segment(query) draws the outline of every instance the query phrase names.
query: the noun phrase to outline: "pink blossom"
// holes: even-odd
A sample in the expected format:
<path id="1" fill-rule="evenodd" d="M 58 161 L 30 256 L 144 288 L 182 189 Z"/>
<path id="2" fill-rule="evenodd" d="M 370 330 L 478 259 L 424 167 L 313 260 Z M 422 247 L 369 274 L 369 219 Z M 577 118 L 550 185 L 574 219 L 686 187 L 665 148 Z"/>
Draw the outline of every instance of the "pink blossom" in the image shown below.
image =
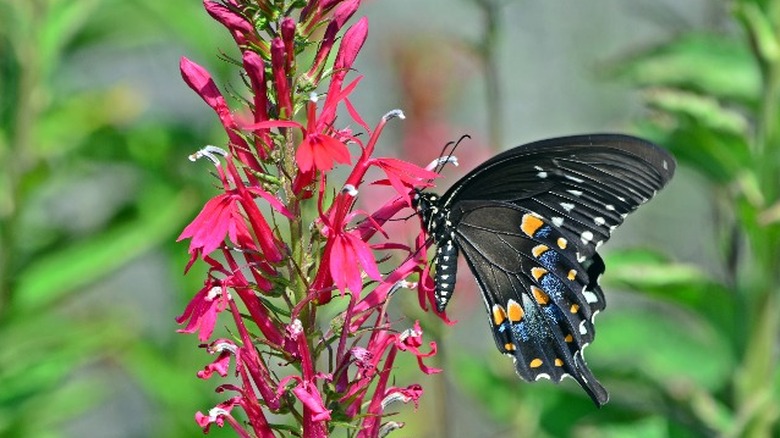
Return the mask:
<path id="1" fill-rule="evenodd" d="M 227 300 L 230 299 L 224 287 L 214 285 L 213 283 L 207 283 L 195 296 L 187 306 L 183 314 L 177 317 L 176 320 L 181 325 L 184 321 L 189 321 L 185 328 L 177 331 L 181 333 L 193 333 L 197 331 L 201 342 L 205 342 L 210 338 L 217 320 L 218 314 L 227 308 Z"/>
<path id="2" fill-rule="evenodd" d="M 298 148 L 296 154 L 296 160 L 302 172 L 309 172 L 315 169 L 322 171 L 328 171 L 332 169 L 335 162 L 346 164 L 350 162 L 349 152 L 344 144 L 329 135 L 317 133 L 312 133 L 307 136 Z"/>
<path id="3" fill-rule="evenodd" d="M 206 433 L 211 425 L 229 425 L 241 437 L 271 438 L 285 432 L 267 420 L 267 416 L 289 416 L 304 438 L 322 438 L 347 423 L 356 436 L 373 438 L 403 424 L 384 420 L 389 402 L 417 403 L 423 391 L 417 383 L 391 387 L 398 352 L 413 354 L 424 374 L 439 372 L 423 363 L 437 351 L 435 342 L 425 342 L 418 322 L 410 330 L 400 331 L 386 312 L 390 298 L 401 293 L 418 294 L 424 307 L 431 300 L 432 287 L 424 252 L 428 244 L 420 233 L 413 247 L 387 232 L 384 225 L 410 205 L 410 193 L 429 185 L 437 174 L 399 159 L 373 156 L 387 121 L 404 115 L 398 110 L 390 111 L 372 130 L 349 99 L 362 77 L 345 82 L 367 37 L 368 23 L 364 17 L 347 29 L 347 23 L 359 7 L 361 0 L 315 0 L 292 3 L 284 10 L 268 0 L 204 0 L 205 10 L 231 32 L 241 54 L 242 80 L 230 84 L 231 105 L 237 105 L 236 114 L 206 69 L 183 57 L 180 66 L 183 79 L 217 115 L 227 135 L 226 147 L 206 146 L 192 157 L 206 157 L 214 167 L 218 190 L 178 238 L 189 239 L 190 265 L 201 259 L 208 265 L 208 278 L 176 321 L 184 326 L 180 332 L 195 333 L 204 345 L 211 340 L 218 323 L 226 326 L 232 337 L 211 341 L 206 350 L 214 356 L 196 375 L 202 379 L 232 379 L 216 387 L 218 393 L 230 392 L 232 397 L 195 418 Z M 348 301 L 328 325 L 320 321 L 335 289 Z M 372 189 L 391 198 L 366 211 L 355 207 Z M 383 276 L 377 260 L 395 263 L 394 255 L 402 262 Z M 354 128 L 337 120 L 337 113 L 345 108 Z M 239 422 L 231 411 L 237 407 L 244 411 Z M 324 68 L 328 58 L 334 58 L 332 70 Z M 344 173 L 331 172 L 338 163 Z M 385 179 L 374 181 L 378 169 Z M 326 350 L 332 360 L 323 360 Z"/>

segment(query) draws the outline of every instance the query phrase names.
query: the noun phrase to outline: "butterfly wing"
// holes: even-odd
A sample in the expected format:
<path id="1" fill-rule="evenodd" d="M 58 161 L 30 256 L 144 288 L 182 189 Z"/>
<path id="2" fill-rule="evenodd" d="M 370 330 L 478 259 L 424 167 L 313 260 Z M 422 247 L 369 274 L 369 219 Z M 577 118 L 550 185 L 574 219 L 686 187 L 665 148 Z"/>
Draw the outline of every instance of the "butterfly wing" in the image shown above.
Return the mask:
<path id="1" fill-rule="evenodd" d="M 457 203 L 470 200 L 507 202 L 526 208 L 544 218 L 561 231 L 567 240 L 578 243 L 578 259 L 585 262 L 593 255 L 598 247 L 609 239 L 612 231 L 623 222 L 626 216 L 655 195 L 673 176 L 676 161 L 667 152 L 648 142 L 634 137 L 619 135 L 601 134 L 550 139 L 520 146 L 498 155 L 484 163 L 463 178 L 441 197 L 445 205 L 451 209 Z"/>
<path id="2" fill-rule="evenodd" d="M 456 245 L 466 259 L 481 289 L 499 351 L 514 357 L 519 376 L 531 381 L 547 377 L 558 383 L 565 375 L 573 376 L 599 406 L 609 397 L 587 367 L 581 352 L 594 338 L 593 316 L 605 307 L 604 295 L 596 282 L 605 265 L 596 251 L 628 214 L 647 201 L 671 179 L 675 166 L 674 159 L 665 151 L 643 140 L 628 136 L 604 134 L 558 138 L 532 143 L 512 149 L 489 160 L 464 177 L 442 196 L 441 201 L 449 211 Z"/>
<path id="3" fill-rule="evenodd" d="M 594 263 L 595 269 L 588 269 L 575 259 L 575 247 L 567 244 L 561 232 L 527 209 L 506 203 L 463 202 L 458 204 L 452 214 L 459 220 L 454 239 L 475 275 L 483 296 L 496 343 L 500 351 L 514 358 L 517 373 L 530 382 L 546 377 L 558 383 L 566 375 L 573 377 L 600 406 L 607 402 L 608 395 L 586 366 L 581 351 L 594 339 L 593 316 L 605 307 L 603 295 L 595 280 L 603 271 L 603 263 Z"/>

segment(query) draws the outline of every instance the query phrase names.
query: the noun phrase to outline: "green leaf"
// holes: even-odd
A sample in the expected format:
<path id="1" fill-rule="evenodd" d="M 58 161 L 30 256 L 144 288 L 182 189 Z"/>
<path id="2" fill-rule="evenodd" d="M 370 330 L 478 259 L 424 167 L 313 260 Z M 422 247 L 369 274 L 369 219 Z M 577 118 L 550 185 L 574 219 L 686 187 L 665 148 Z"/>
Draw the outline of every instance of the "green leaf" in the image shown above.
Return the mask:
<path id="1" fill-rule="evenodd" d="M 173 193 L 166 189 L 157 186 L 144 193 L 139 205 L 139 217 L 132 222 L 116 226 L 92 238 L 65 248 L 41 258 L 20 274 L 19 278 L 15 304 L 21 309 L 30 309 L 45 306 L 93 282 L 168 239 L 178 230 L 186 219 L 192 207 L 190 197 Z"/>
<path id="2" fill-rule="evenodd" d="M 761 90 L 761 79 L 760 72 L 747 46 L 733 38 L 719 35 L 695 34 L 685 36 L 669 43 L 635 55 L 623 62 L 612 71 L 616 76 L 641 86 L 653 86 L 674 87 L 706 94 L 718 98 L 732 99 L 743 103 L 754 104 L 759 101 Z"/>
<path id="3" fill-rule="evenodd" d="M 602 438 L 664 438 L 668 437 L 668 421 L 663 418 L 654 416 L 635 421 L 623 423 L 616 423 L 594 426 L 583 429 L 577 436 L 583 438 L 597 437 Z"/>
<path id="4" fill-rule="evenodd" d="M 776 63 L 780 55 L 780 46 L 769 18 L 765 15 L 757 4 L 750 2 L 738 2 L 735 11 L 738 17 L 746 22 L 746 27 L 751 33 L 758 53 L 766 63 Z"/>
<path id="5" fill-rule="evenodd" d="M 743 137 L 748 137 L 750 125 L 743 113 L 723 106 L 715 99 L 711 97 L 676 89 L 666 88 L 654 88 L 649 90 L 644 94 L 644 98 L 651 107 L 674 115 L 678 117 L 688 117 L 695 120 L 699 124 L 720 131 Z"/>
<path id="6" fill-rule="evenodd" d="M 598 339 L 588 349 L 588 356 L 599 360 L 593 364 L 608 368 L 621 374 L 636 373 L 646 376 L 663 387 L 681 387 L 690 386 L 715 390 L 722 389 L 734 369 L 734 361 L 728 341 L 722 337 L 722 331 L 713 327 L 705 320 L 693 314 L 654 302 L 638 301 L 629 303 L 623 302 L 619 309 L 613 308 L 598 317 Z M 627 393 L 626 398 L 630 400 L 631 396 Z"/>
<path id="7" fill-rule="evenodd" d="M 734 310 L 737 305 L 735 294 L 717 282 L 697 266 L 672 262 L 662 254 L 649 250 L 632 249 L 608 252 L 604 257 L 609 272 L 603 280 L 612 286 L 640 291 L 645 295 L 681 306 L 707 320 L 715 327 L 719 327 L 727 334 L 735 322 Z"/>

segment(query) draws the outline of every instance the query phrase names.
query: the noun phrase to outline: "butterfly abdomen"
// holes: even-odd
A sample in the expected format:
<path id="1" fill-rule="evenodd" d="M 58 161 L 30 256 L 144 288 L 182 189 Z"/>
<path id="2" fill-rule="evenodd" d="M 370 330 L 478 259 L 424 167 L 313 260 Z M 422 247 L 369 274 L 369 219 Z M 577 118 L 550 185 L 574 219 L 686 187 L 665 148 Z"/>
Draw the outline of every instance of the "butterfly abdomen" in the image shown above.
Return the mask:
<path id="1" fill-rule="evenodd" d="M 437 310 L 442 313 L 452 295 L 454 289 L 457 271 L 458 248 L 454 243 L 451 237 L 441 242 L 437 245 L 436 265 L 435 276 L 435 295 Z"/>

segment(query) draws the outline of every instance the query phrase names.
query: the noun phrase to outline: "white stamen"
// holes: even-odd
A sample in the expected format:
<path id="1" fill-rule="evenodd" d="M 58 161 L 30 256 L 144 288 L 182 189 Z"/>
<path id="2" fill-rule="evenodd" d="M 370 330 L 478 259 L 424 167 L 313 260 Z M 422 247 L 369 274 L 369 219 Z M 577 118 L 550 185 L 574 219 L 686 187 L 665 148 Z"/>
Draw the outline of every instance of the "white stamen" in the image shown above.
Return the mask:
<path id="1" fill-rule="evenodd" d="M 447 163 L 452 164 L 457 167 L 459 164 L 457 157 L 452 155 L 448 155 L 450 156 L 440 157 L 435 159 L 430 163 L 426 166 L 426 170 L 432 170 L 443 164 Z"/>
<path id="2" fill-rule="evenodd" d="M 300 320 L 296 318 L 291 323 L 287 328 L 288 334 L 289 332 L 291 336 L 296 337 L 301 334 L 303 333 L 303 328 L 302 324 Z"/>
<path id="3" fill-rule="evenodd" d="M 377 435 L 381 438 L 385 437 L 394 431 L 403 428 L 406 423 L 393 421 L 389 421 L 381 425 Z"/>
<path id="4" fill-rule="evenodd" d="M 216 422 L 218 418 L 218 417 L 225 416 L 230 416 L 230 412 L 225 409 L 219 407 L 215 407 L 209 410 L 209 415 L 208 417 L 210 422 Z"/>
<path id="5" fill-rule="evenodd" d="M 212 301 L 218 297 L 221 296 L 222 292 L 222 287 L 218 286 L 213 286 L 209 291 L 206 297 L 207 302 L 208 301 Z"/>
<path id="6" fill-rule="evenodd" d="M 319 99 L 319 97 L 317 93 L 315 92 L 310 92 L 309 97 L 309 101 L 313 103 L 317 103 Z"/>
<path id="7" fill-rule="evenodd" d="M 347 194 L 353 197 L 356 197 L 359 193 L 355 186 L 351 184 L 345 184 L 342 189 L 341 192 L 345 194 Z"/>
<path id="8" fill-rule="evenodd" d="M 199 150 L 195 153 L 188 156 L 188 159 L 193 162 L 199 159 L 204 157 L 208 159 L 217 167 L 220 163 L 219 159 L 214 155 L 219 155 L 225 158 L 229 153 L 225 150 L 216 146 L 208 145 L 203 148 Z"/>
<path id="9" fill-rule="evenodd" d="M 402 110 L 398 109 L 395 109 L 390 111 L 383 116 L 383 120 L 386 122 L 393 119 L 394 118 L 398 118 L 404 121 L 405 117 L 405 116 Z"/>
<path id="10" fill-rule="evenodd" d="M 422 332 L 419 331 L 412 328 L 411 328 L 404 330 L 399 336 L 399 340 L 403 341 L 410 337 L 415 336 L 413 337 L 418 337 L 422 335 Z"/>
<path id="11" fill-rule="evenodd" d="M 238 348 L 235 344 L 228 342 L 218 342 L 209 348 L 209 352 L 213 354 L 219 354 L 224 351 L 228 351 L 235 355 Z"/>

